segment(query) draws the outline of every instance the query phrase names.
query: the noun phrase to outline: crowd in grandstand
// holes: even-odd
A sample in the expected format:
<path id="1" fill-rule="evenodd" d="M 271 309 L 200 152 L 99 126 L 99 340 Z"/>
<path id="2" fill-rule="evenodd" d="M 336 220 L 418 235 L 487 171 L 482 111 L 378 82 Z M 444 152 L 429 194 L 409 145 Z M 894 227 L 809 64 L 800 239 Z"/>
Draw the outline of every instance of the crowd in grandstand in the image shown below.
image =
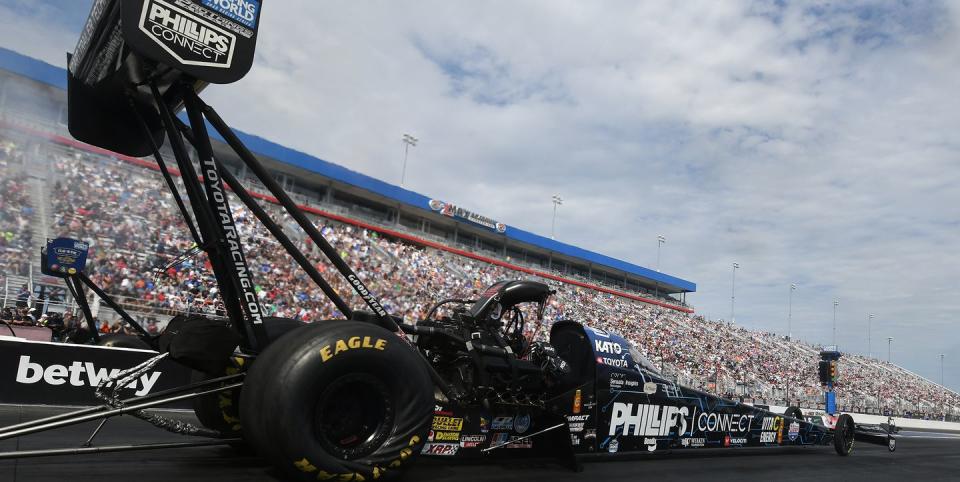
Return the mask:
<path id="1" fill-rule="evenodd" d="M 128 309 L 165 315 L 188 311 L 215 312 L 219 306 L 218 292 L 204 254 L 192 250 L 194 243 L 159 175 L 145 168 L 129 166 L 120 161 L 77 151 L 52 160 L 59 177 L 51 181 L 51 235 L 73 237 L 91 242 L 88 275 Z M 649 361 L 680 382 L 729 395 L 774 401 L 816 401 L 820 390 L 815 367 L 819 348 L 770 333 L 759 332 L 557 281 L 543 279 L 557 291 L 547 309 L 548 322 L 568 318 L 626 335 Z M 374 292 L 381 295 L 388 311 L 403 316 L 410 324 L 423 317 L 434 302 L 447 298 L 475 298 L 486 286 L 503 279 L 532 278 L 525 273 L 382 236 L 377 232 L 314 217 L 324 235 Z M 236 198 L 230 199 L 256 284 L 256 292 L 268 314 L 313 321 L 340 317 L 333 305 Z M 850 354 L 844 358 L 844 374 L 837 388 L 841 404 L 850 409 L 896 409 L 905 405 L 931 415 L 947 405 L 960 408 L 960 396 L 890 364 Z M 8 253 L 34 252 L 23 244 L 21 219 L 29 219 L 29 196 L 15 176 L 3 176 L 2 230 L 12 230 L 18 243 L 2 244 Z M 340 276 L 332 276 L 333 268 L 298 229 L 288 229 L 289 234 L 352 307 L 363 304 Z M 282 227 L 294 226 L 293 221 L 273 205 L 265 205 Z M 105 333 L 125 330 L 121 324 L 102 323 L 98 329 Z M 150 323 L 149 329 L 155 333 L 163 324 Z M 10 264 L 0 264 L 0 271 L 12 269 Z"/>
<path id="2" fill-rule="evenodd" d="M 33 213 L 25 174 L 16 169 L 22 162 L 22 153 L 14 142 L 0 137 L 0 272 L 12 274 L 24 274 L 29 270 L 30 259 L 27 255 L 32 235 L 31 217 Z"/>

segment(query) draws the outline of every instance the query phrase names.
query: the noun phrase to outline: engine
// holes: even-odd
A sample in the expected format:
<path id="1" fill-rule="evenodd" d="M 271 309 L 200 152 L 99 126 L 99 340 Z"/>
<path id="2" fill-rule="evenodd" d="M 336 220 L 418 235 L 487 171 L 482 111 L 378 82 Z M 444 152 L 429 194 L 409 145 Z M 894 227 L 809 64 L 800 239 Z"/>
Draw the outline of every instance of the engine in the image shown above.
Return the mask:
<path id="1" fill-rule="evenodd" d="M 552 292 L 546 284 L 529 281 L 506 281 L 495 284 L 486 290 L 478 300 L 444 300 L 432 308 L 426 319 L 417 324 L 417 344 L 431 364 L 450 385 L 462 402 L 486 404 L 494 403 L 541 406 L 543 401 L 567 371 L 566 364 L 549 343 L 535 340 L 542 326 L 544 306 Z M 449 304 L 454 305 L 449 316 L 432 317 L 440 307 Z M 532 316 L 536 320 L 528 325 L 526 320 Z"/>

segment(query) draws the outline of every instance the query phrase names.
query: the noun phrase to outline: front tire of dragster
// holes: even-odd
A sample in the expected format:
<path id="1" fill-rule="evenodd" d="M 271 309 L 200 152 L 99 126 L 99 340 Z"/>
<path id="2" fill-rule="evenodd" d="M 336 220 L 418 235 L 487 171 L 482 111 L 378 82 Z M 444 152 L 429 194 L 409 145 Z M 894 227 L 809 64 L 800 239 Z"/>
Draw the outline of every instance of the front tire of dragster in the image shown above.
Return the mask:
<path id="1" fill-rule="evenodd" d="M 853 418 L 848 414 L 841 414 L 837 419 L 834 430 L 834 446 L 837 453 L 842 456 L 848 456 L 853 449 L 855 433 L 855 426 Z"/>
<path id="2" fill-rule="evenodd" d="M 433 419 L 434 389 L 424 360 L 404 339 L 373 324 L 348 321 L 296 331 L 297 335 L 270 347 L 252 364 L 244 389 L 240 416 L 246 429 L 256 431 L 250 438 L 260 453 L 294 480 L 312 480 L 336 478 L 340 480 L 368 480 L 394 476 L 420 452 Z M 284 350 L 282 356 L 269 356 L 274 349 Z M 247 403 L 247 393 L 253 393 L 254 403 Z M 253 422 L 266 415 L 270 421 Z"/>

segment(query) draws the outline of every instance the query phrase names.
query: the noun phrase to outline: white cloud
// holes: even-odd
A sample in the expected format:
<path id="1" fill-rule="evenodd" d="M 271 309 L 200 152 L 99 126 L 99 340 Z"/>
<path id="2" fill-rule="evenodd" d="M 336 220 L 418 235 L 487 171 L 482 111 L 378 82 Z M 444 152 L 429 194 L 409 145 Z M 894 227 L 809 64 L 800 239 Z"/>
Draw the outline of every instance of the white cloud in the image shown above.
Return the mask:
<path id="1" fill-rule="evenodd" d="M 668 236 L 662 259 L 663 270 L 699 283 L 698 293 L 690 298 L 702 313 L 727 319 L 730 309 L 730 262 L 738 260 L 737 321 L 757 328 L 785 332 L 788 283 L 800 284 L 794 298 L 794 332 L 809 340 L 829 343 L 833 298 L 840 298 L 840 343 L 848 349 L 866 351 L 866 313 L 874 312 L 874 352 L 883 336 L 895 336 L 895 360 L 931 378 L 938 374 L 937 352 L 960 364 L 959 331 L 950 319 L 960 308 L 950 292 L 960 264 L 960 193 L 960 146 L 955 133 L 960 125 L 958 29 L 960 14 L 954 4 L 881 2 L 732 2 L 586 2 L 549 0 L 518 2 L 322 2 L 290 0 L 268 3 L 264 9 L 256 64 L 248 77 L 235 85 L 211 87 L 205 96 L 239 128 L 391 182 L 400 180 L 401 134 L 408 131 L 422 140 L 411 152 L 407 178 L 410 187 L 535 232 L 549 234 L 552 193 L 567 199 L 558 216 L 558 239 L 651 267 L 656 261 L 656 234 Z M 0 16 L 18 29 L 0 36 L 3 45 L 58 63 L 58 52 L 72 48 L 74 33 L 30 33 L 50 18 L 49 11 L 16 17 L 22 2 L 0 6 Z M 960 370 L 948 370 L 951 385 L 960 388 Z"/>

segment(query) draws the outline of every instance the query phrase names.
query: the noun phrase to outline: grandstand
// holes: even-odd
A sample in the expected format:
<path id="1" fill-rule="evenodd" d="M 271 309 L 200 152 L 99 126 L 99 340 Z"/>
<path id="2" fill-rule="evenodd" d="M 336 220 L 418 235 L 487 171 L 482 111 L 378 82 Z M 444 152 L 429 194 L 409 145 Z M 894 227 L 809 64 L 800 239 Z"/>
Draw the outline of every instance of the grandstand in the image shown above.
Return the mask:
<path id="1" fill-rule="evenodd" d="M 683 295 L 696 289 L 693 283 L 543 238 L 507 225 L 502 231 L 462 218 L 433 213 L 427 198 L 254 138 L 249 145 L 256 151 L 270 151 L 264 159 L 369 288 L 382 295 L 387 310 L 415 323 L 434 301 L 445 298 L 469 298 L 501 279 L 532 278 L 547 282 L 558 291 L 547 310 L 549 320 L 571 319 L 624 334 L 661 370 L 681 383 L 757 403 L 822 407 L 815 369 L 819 347 L 694 316 Z M 180 258 L 193 244 L 153 162 L 116 155 L 74 141 L 65 133 L 62 82 L 63 72 L 4 51 L 0 54 L 0 106 L 0 302 L 14 307 L 25 292 L 42 311 L 72 311 L 75 306 L 56 281 L 37 275 L 37 248 L 47 237 L 68 236 L 91 241 L 89 276 L 154 331 L 161 330 L 172 314 L 191 311 L 212 312 L 220 300 L 203 254 Z M 841 409 L 937 418 L 960 416 L 960 396 L 896 366 L 861 356 L 845 356 L 843 378 L 837 388 Z M 252 269 L 257 272 L 257 294 L 270 314 L 313 321 L 338 317 L 336 310 L 235 198 L 232 203 Z M 276 207 L 260 186 L 248 185 L 306 253 L 316 254 L 310 243 Z M 362 303 L 338 276 L 330 276 L 331 285 L 356 307 Z M 123 330 L 106 310 L 98 310 L 103 332 Z M 322 274 L 333 269 L 318 256 L 313 256 Z M 241 179 L 249 180 L 235 162 L 224 158 Z"/>

